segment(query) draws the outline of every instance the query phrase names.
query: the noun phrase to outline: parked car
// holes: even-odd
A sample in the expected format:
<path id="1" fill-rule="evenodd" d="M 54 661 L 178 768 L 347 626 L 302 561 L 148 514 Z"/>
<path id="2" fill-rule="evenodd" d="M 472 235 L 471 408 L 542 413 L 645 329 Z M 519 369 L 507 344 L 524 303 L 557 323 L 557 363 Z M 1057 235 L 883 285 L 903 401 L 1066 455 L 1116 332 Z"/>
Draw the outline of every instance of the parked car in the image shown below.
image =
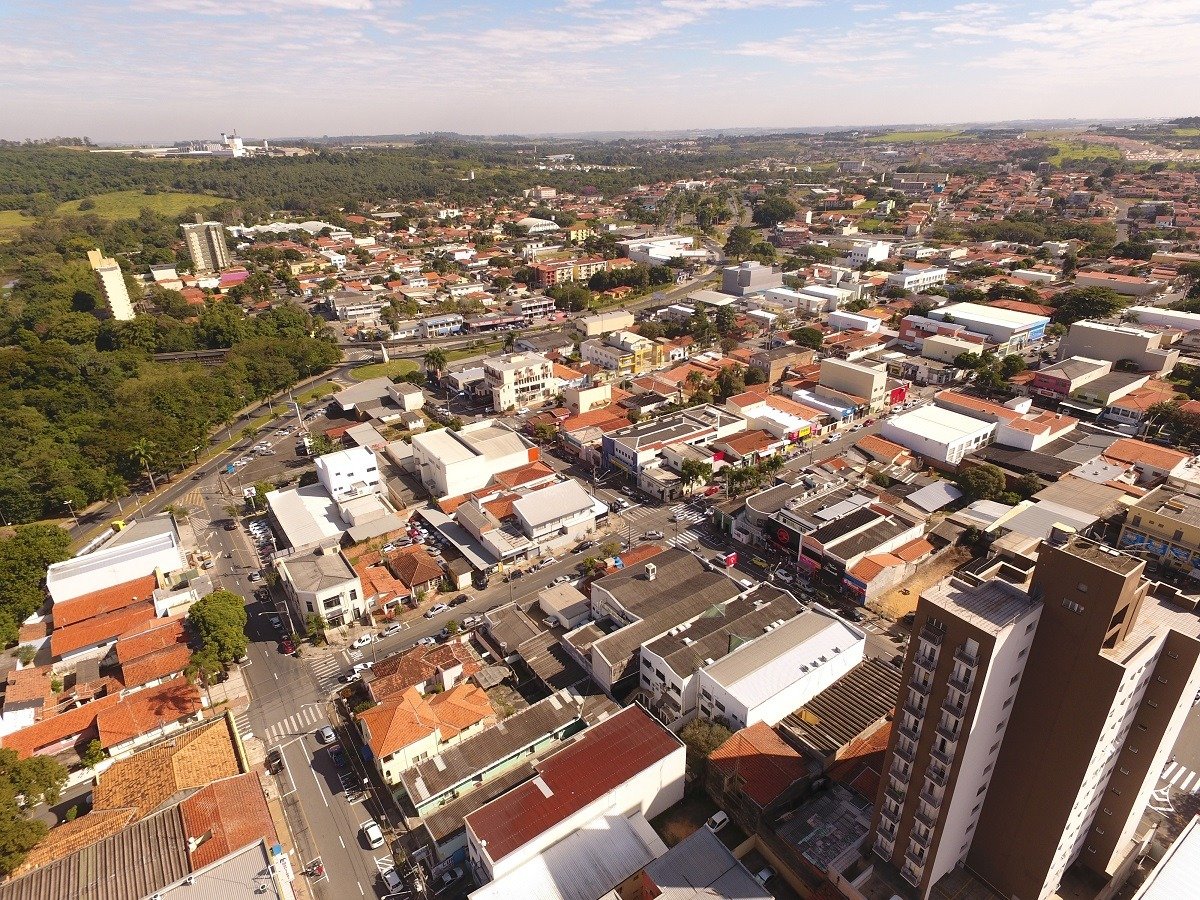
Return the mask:
<path id="1" fill-rule="evenodd" d="M 389 543 L 384 545 L 381 549 L 381 553 L 385 554 L 391 552 L 395 550 L 397 545 L 394 543 Z"/>
<path id="2" fill-rule="evenodd" d="M 364 634 L 354 640 L 351 645 L 352 649 L 358 649 L 370 645 L 374 639 L 372 635 L 368 633 L 369 634 Z"/>
<path id="3" fill-rule="evenodd" d="M 394 866 L 387 869 L 381 873 L 386 889 L 390 892 L 397 892 L 403 885 L 403 881 Z M 410 892 L 402 893 L 392 893 L 388 895 L 389 897 L 400 898 L 407 898 L 415 895 Z"/>
<path id="4" fill-rule="evenodd" d="M 251 583 L 261 580 L 262 576 L 260 572 L 254 571 L 249 574 L 248 579 Z"/>
<path id="5" fill-rule="evenodd" d="M 660 540 L 664 538 L 664 533 L 660 530 L 652 530 L 645 533 L 643 537 L 650 540 Z"/>
<path id="6" fill-rule="evenodd" d="M 706 827 L 711 831 L 716 833 L 722 830 L 729 822 L 729 816 L 723 811 L 717 811 L 714 815 L 709 818 L 706 823 Z"/>
<path id="7" fill-rule="evenodd" d="M 338 768 L 345 768 L 347 764 L 346 756 L 342 749 L 341 745 L 336 743 L 329 746 L 329 751 L 330 757 Z"/>
<path id="8" fill-rule="evenodd" d="M 393 623 L 385 628 L 379 633 L 379 637 L 389 637 L 398 633 L 403 629 L 403 625 L 400 623 Z"/>
<path id="9" fill-rule="evenodd" d="M 270 751 L 266 758 L 266 763 L 268 771 L 273 774 L 277 773 L 284 768 L 284 761 L 281 749 L 275 748 Z"/>
<path id="10" fill-rule="evenodd" d="M 456 867 L 442 873 L 433 880 L 438 891 L 444 890 L 458 881 L 464 876 L 464 870 L 460 867 Z"/>
<path id="11" fill-rule="evenodd" d="M 374 664 L 373 661 L 366 661 L 355 664 L 352 668 L 352 672 L 358 673 L 360 674 L 372 668 Z"/>
<path id="12" fill-rule="evenodd" d="M 280 648 L 282 653 L 292 655 L 296 650 L 294 642 L 290 638 L 284 637 L 281 641 Z"/>
<path id="13" fill-rule="evenodd" d="M 381 828 L 378 823 L 373 820 L 363 825 L 362 832 L 368 846 L 373 849 L 380 847 L 384 844 L 384 837 Z"/>
<path id="14" fill-rule="evenodd" d="M 463 593 L 455 597 L 449 604 L 450 607 L 456 607 L 464 604 L 468 602 L 470 598 L 467 594 Z"/>
<path id="15" fill-rule="evenodd" d="M 424 614 L 425 618 L 432 618 L 444 612 L 448 611 L 449 607 L 447 604 L 439 603 L 429 608 Z"/>
<path id="16" fill-rule="evenodd" d="M 416 646 L 434 646 L 438 641 L 432 636 L 426 636 L 418 639 L 415 643 Z"/>
<path id="17" fill-rule="evenodd" d="M 572 580 L 570 576 L 564 574 L 559 576 L 554 579 L 552 583 L 555 585 L 559 585 L 568 583 Z"/>
<path id="18" fill-rule="evenodd" d="M 345 684 L 353 684 L 361 681 L 361 672 L 350 672 L 340 676 L 339 680 Z"/>
<path id="19" fill-rule="evenodd" d="M 283 631 L 283 623 L 279 616 L 275 615 L 271 615 L 267 618 L 270 624 L 276 631 Z"/>
<path id="20" fill-rule="evenodd" d="M 462 622 L 460 624 L 463 630 L 474 628 L 483 623 L 483 617 L 479 615 L 471 615 L 463 618 Z"/>
<path id="21" fill-rule="evenodd" d="M 208 570 L 212 569 L 215 565 L 215 561 L 211 559 L 205 561 L 201 566 L 202 570 Z"/>
<path id="22" fill-rule="evenodd" d="M 325 744 L 329 744 L 335 742 L 335 734 L 331 726 L 325 726 L 317 731 L 317 738 L 320 743 Z"/>
<path id="23" fill-rule="evenodd" d="M 759 883 L 765 887 L 766 883 L 776 875 L 775 870 L 769 866 L 765 866 L 755 874 L 755 878 Z"/>

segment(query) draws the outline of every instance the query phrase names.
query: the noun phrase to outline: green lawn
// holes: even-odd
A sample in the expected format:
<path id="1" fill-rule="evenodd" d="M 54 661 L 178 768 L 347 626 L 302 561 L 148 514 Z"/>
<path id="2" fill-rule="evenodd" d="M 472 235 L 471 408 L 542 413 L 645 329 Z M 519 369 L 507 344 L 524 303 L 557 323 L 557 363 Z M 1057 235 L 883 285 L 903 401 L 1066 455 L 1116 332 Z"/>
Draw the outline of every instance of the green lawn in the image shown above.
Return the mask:
<path id="1" fill-rule="evenodd" d="M 926 131 L 902 131 L 890 132 L 886 134 L 873 136 L 866 139 L 866 143 L 909 142 L 937 142 L 964 137 L 961 131 L 951 130 L 930 130 Z"/>
<path id="2" fill-rule="evenodd" d="M 19 229 L 35 221 L 18 210 L 0 210 L 0 241 L 11 240 Z"/>
<path id="3" fill-rule="evenodd" d="M 1099 159 L 1121 159 L 1121 152 L 1115 147 L 1107 145 L 1091 144 L 1074 141 L 1050 141 L 1051 145 L 1056 147 L 1057 153 L 1048 160 L 1052 165 L 1061 166 L 1065 161 Z"/>
<path id="4" fill-rule="evenodd" d="M 385 362 L 377 363 L 360 366 L 350 370 L 350 377 L 358 381 L 363 381 L 380 377 L 397 377 L 419 369 L 420 365 L 417 361 L 405 359 L 398 359 Z M 449 359 L 451 354 L 446 354 Z"/>
<path id="5" fill-rule="evenodd" d="M 474 347 L 452 350 L 446 353 L 447 362 L 451 362 L 472 357 L 483 354 L 493 354 L 501 351 L 504 345 L 504 341 L 496 341 L 478 345 Z"/>
<path id="6" fill-rule="evenodd" d="M 335 382 L 327 381 L 314 386 L 295 396 L 296 401 L 302 405 L 312 400 L 337 392 L 340 388 Z"/>
<path id="7" fill-rule="evenodd" d="M 1172 133 L 1176 136 L 1183 137 L 1193 137 L 1200 136 L 1200 128 L 1175 128 Z"/>
<path id="8" fill-rule="evenodd" d="M 154 212 L 169 216 L 179 215 L 191 207 L 208 207 L 224 202 L 225 198 L 208 195 L 188 193 L 168 193 L 146 194 L 141 191 L 132 190 L 99 194 L 91 198 L 96 208 L 82 212 L 90 212 L 102 218 L 115 220 L 120 219 L 136 218 L 144 207 Z M 60 215 L 76 214 L 81 212 L 79 206 L 82 200 L 61 203 L 55 212 Z"/>

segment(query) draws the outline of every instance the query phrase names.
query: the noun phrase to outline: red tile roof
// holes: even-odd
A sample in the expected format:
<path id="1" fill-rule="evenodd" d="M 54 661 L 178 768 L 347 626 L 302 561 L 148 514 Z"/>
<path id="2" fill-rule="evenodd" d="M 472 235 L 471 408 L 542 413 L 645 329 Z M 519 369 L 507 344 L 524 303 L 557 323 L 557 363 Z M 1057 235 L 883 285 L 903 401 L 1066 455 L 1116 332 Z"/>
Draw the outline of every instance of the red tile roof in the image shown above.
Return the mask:
<path id="1" fill-rule="evenodd" d="M 84 620 L 125 608 L 137 602 L 149 599 L 158 585 L 155 574 L 145 576 L 85 594 L 67 601 L 54 604 L 52 612 L 53 623 L 56 629 L 69 626 Z"/>
<path id="2" fill-rule="evenodd" d="M 1188 459 L 1187 454 L 1131 438 L 1122 438 L 1115 442 L 1102 452 L 1101 456 L 1111 462 L 1117 462 L 1129 465 L 1144 464 L 1158 469 L 1169 470 Z"/>
<path id="3" fill-rule="evenodd" d="M 181 676 L 173 679 L 155 688 L 139 691 L 128 696 L 112 707 L 101 711 L 97 717 L 96 723 L 102 745 L 108 748 L 145 734 L 156 728 L 174 723 L 185 717 L 195 714 L 202 709 L 200 690 Z"/>
<path id="4" fill-rule="evenodd" d="M 14 749 L 23 760 L 43 749 L 75 736 L 87 736 L 95 727 L 98 714 L 116 705 L 120 699 L 119 695 L 111 694 L 96 699 L 83 705 L 46 718 L 28 727 L 4 736 L 0 741 L 4 747 Z"/>
<path id="5" fill-rule="evenodd" d="M 140 657 L 121 666 L 121 676 L 126 688 L 138 687 L 152 681 L 183 672 L 188 665 L 191 658 L 191 651 L 185 643 L 180 642 L 158 651 Z"/>
<path id="6" fill-rule="evenodd" d="M 168 619 L 155 619 L 144 623 L 122 634 L 115 645 L 117 661 L 122 664 L 137 658 L 169 647 L 184 640 L 184 629 L 182 616 Z"/>
<path id="7" fill-rule="evenodd" d="M 77 650 L 115 638 L 143 623 L 155 619 L 155 610 L 153 601 L 145 601 L 108 613 L 84 620 L 68 627 L 56 627 L 51 634 L 51 645 L 52 655 L 57 658 Z"/>
<path id="8" fill-rule="evenodd" d="M 782 740 L 765 722 L 759 722 L 734 734 L 709 755 L 709 764 L 715 766 L 723 775 L 736 777 L 741 783 L 741 791 L 761 807 L 766 807 L 796 781 L 809 773 L 803 757 Z"/>
<path id="9" fill-rule="evenodd" d="M 277 837 L 258 776 L 255 772 L 214 782 L 182 802 L 179 807 L 190 848 L 200 841 L 189 853 L 191 869 L 196 871 L 247 845 L 265 839 L 268 845 L 276 843 Z"/>
<path id="10" fill-rule="evenodd" d="M 609 793 L 649 767 L 681 749 L 680 741 L 640 707 L 631 705 L 582 733 L 574 742 L 534 764 L 540 778 L 526 782 L 468 815 L 464 821 L 478 839 L 486 842 L 487 853 L 493 861 L 498 861 L 570 816 Z"/>
<path id="11" fill-rule="evenodd" d="M 416 587 L 441 578 L 444 574 L 441 567 L 421 545 L 414 545 L 400 549 L 389 558 L 388 563 L 394 575 L 410 588 Z"/>

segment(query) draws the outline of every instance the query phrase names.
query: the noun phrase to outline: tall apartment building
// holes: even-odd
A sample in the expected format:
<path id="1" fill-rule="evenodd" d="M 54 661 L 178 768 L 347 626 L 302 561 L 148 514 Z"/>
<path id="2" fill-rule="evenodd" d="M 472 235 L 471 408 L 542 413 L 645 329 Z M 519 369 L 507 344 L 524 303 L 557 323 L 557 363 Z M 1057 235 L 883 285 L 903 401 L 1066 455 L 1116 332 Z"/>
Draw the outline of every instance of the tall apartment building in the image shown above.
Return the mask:
<path id="1" fill-rule="evenodd" d="M 923 593 L 918 601 L 909 656 L 889 748 L 888 761 L 873 824 L 872 845 L 875 853 L 890 860 L 925 898 L 936 881 L 965 859 L 992 776 L 993 767 L 1040 612 L 1039 605 L 1021 589 L 999 580 L 977 585 L 951 578 Z"/>
<path id="2" fill-rule="evenodd" d="M 501 412 L 532 404 L 539 405 L 553 399 L 557 391 L 557 381 L 554 376 L 552 363 L 542 355 L 531 353 L 513 353 L 485 359 L 483 365 L 485 381 L 492 394 L 494 410 Z"/>
<path id="3" fill-rule="evenodd" d="M 218 222 L 206 222 L 181 225 L 185 241 L 195 273 L 206 272 L 215 272 L 230 267 L 231 263 L 223 225 Z"/>
<path id="4" fill-rule="evenodd" d="M 113 318 L 122 321 L 134 320 L 135 315 L 123 274 L 116 259 L 105 257 L 99 249 L 88 250 L 88 261 L 95 274 L 105 301 Z"/>
<path id="5" fill-rule="evenodd" d="M 1112 876 L 1131 848 L 1134 831 L 1183 724 L 1200 679 L 1200 624 L 1194 614 L 1149 596 L 1143 561 L 1057 528 L 1041 547 L 1028 592 L 997 581 L 975 587 L 951 580 L 921 596 L 901 703 L 871 837 L 874 852 L 895 864 L 925 898 L 940 876 L 960 863 L 1003 896 L 1023 900 L 1042 900 L 1056 891 L 1073 864 L 1103 882 Z"/>

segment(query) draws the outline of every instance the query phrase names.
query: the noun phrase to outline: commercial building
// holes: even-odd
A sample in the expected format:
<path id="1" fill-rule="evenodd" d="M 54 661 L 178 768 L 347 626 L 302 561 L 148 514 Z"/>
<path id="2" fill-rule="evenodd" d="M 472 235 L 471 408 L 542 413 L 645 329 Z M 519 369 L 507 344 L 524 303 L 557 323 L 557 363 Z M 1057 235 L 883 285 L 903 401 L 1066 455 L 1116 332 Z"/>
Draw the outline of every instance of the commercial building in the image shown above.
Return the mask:
<path id="1" fill-rule="evenodd" d="M 352 290 L 345 290 L 332 293 L 326 299 L 326 307 L 330 313 L 341 321 L 365 323 L 379 323 L 382 310 L 390 305 L 390 297 L 382 293 L 369 294 Z"/>
<path id="2" fill-rule="evenodd" d="M 1165 484 L 1144 495 L 1131 507 L 1123 524 L 1117 544 L 1120 548 L 1137 554 L 1141 558 L 1155 561 L 1160 565 L 1195 577 L 1200 576 L 1200 497 L 1195 488 L 1187 492 Z"/>
<path id="3" fill-rule="evenodd" d="M 534 462 L 538 457 L 538 450 L 521 435 L 495 425 L 492 420 L 482 420 L 464 426 L 461 430 L 439 429 L 415 435 L 411 439 L 414 465 L 422 482 L 435 498 L 460 496 L 486 487 L 497 474 Z"/>
<path id="4" fill-rule="evenodd" d="M 584 341 L 580 347 L 580 354 L 583 360 L 609 370 L 619 377 L 639 375 L 662 366 L 665 362 L 662 344 L 642 337 L 633 332 L 621 330 L 609 334 L 602 338 L 595 338 Z"/>
<path id="5" fill-rule="evenodd" d="M 684 410 L 658 419 L 651 419 L 605 434 L 602 439 L 602 455 L 606 466 L 616 466 L 635 476 L 644 467 L 657 458 L 665 447 L 680 443 L 695 446 L 705 446 L 717 440 L 746 429 L 746 419 L 709 405 Z"/>
<path id="6" fill-rule="evenodd" d="M 417 320 L 417 335 L 419 339 L 424 340 L 460 333 L 463 329 L 464 317 L 458 314 L 446 314 Z"/>
<path id="7" fill-rule="evenodd" d="M 557 392 L 557 381 L 554 376 L 553 364 L 543 356 L 533 353 L 511 353 L 500 356 L 486 358 L 483 363 L 485 381 L 492 395 L 493 409 L 498 412 L 506 412 L 530 405 L 541 405 L 553 399 Z"/>
<path id="8" fill-rule="evenodd" d="M 648 265 L 664 265 L 673 259 L 694 260 L 704 261 L 708 255 L 707 251 L 694 249 L 695 237 L 683 235 L 664 235 L 655 237 L 618 241 L 617 245 L 631 261 Z"/>
<path id="9" fill-rule="evenodd" d="M 1133 322 L 1141 325 L 1162 327 L 1176 329 L 1186 332 L 1200 330 L 1200 314 L 1193 313 L 1162 307 L 1136 305 L 1127 308 L 1123 314 Z"/>
<path id="10" fill-rule="evenodd" d="M 956 303 L 932 310 L 927 315 L 932 320 L 963 326 L 972 333 L 985 335 L 989 343 L 995 345 L 997 354 L 1007 354 L 1042 340 L 1050 318 L 1043 315 L 1036 315 L 993 306 L 971 303 Z"/>
<path id="11" fill-rule="evenodd" d="M 893 417 L 884 422 L 880 432 L 881 436 L 910 450 L 921 457 L 950 466 L 957 466 L 967 454 L 990 443 L 996 430 L 996 423 L 983 421 L 960 413 L 934 406 L 924 406 Z"/>
<path id="12" fill-rule="evenodd" d="M 1040 547 L 1028 592 L 998 580 L 979 585 L 948 581 L 920 601 L 905 671 L 906 682 L 872 832 L 873 850 L 899 867 L 902 875 L 926 898 L 938 877 L 960 863 L 1000 895 L 1043 900 L 1058 890 L 1069 868 L 1076 865 L 1098 886 L 1107 886 L 1135 846 L 1134 834 L 1200 685 L 1200 627 L 1193 613 L 1150 596 L 1142 561 L 1057 527 Z"/>
<path id="13" fill-rule="evenodd" d="M 193 224 L 185 224 L 181 226 L 186 246 L 192 262 L 193 270 L 196 274 L 217 272 L 230 267 L 231 261 L 223 224 L 219 222 L 205 222 Z"/>
<path id="14" fill-rule="evenodd" d="M 1075 285 L 1079 287 L 1095 287 L 1106 288 L 1127 296 L 1146 296 L 1160 290 L 1165 286 L 1163 282 L 1154 279 L 1111 273 L 1081 271 L 1075 275 Z"/>
<path id="15" fill-rule="evenodd" d="M 375 453 L 366 447 L 356 447 L 323 455 L 317 458 L 315 465 L 318 482 L 335 502 L 380 492 L 381 478 Z"/>
<path id="16" fill-rule="evenodd" d="M 1083 357 L 1115 363 L 1126 361 L 1140 371 L 1167 374 L 1173 369 L 1178 359 L 1179 351 L 1168 347 L 1166 334 L 1129 325 L 1116 325 L 1082 319 L 1072 324 L 1066 336 L 1062 339 L 1059 352 L 1060 358 Z"/>
<path id="17" fill-rule="evenodd" d="M 868 263 L 882 262 L 890 256 L 891 245 L 884 241 L 861 241 L 855 243 L 847 256 L 848 263 L 853 266 L 859 267 Z"/>
<path id="18" fill-rule="evenodd" d="M 100 249 L 88 250 L 88 262 L 94 272 L 104 300 L 113 319 L 120 321 L 132 321 L 135 315 L 124 277 L 119 265 L 115 259 L 104 257 Z"/>
<path id="19" fill-rule="evenodd" d="M 534 777 L 465 816 L 470 872 L 483 887 L 471 894 L 476 898 L 555 896 L 575 900 L 605 896 L 667 850 L 650 827 L 648 821 L 683 799 L 686 750 L 680 741 L 639 706 L 630 706 L 585 730 L 572 743 L 534 763 Z"/>
<path id="20" fill-rule="evenodd" d="M 911 292 L 919 293 L 929 288 L 945 284 L 948 274 L 948 270 L 942 267 L 910 268 L 906 267 L 899 272 L 888 274 L 888 285 Z"/>
<path id="21" fill-rule="evenodd" d="M 924 592 L 919 598 L 912 629 L 911 642 L 870 839 L 873 852 L 892 863 L 926 898 L 934 884 L 966 857 L 981 808 L 993 780 L 991 775 L 1041 610 L 1040 605 L 1022 590 L 999 579 L 979 586 L 951 578 Z"/>
<path id="22" fill-rule="evenodd" d="M 333 626 L 351 624 L 363 616 L 371 605 L 363 596 L 361 581 L 353 566 L 337 546 L 320 546 L 278 558 L 276 568 L 281 586 L 300 612 L 307 614 L 320 614 Z"/>
<path id="23" fill-rule="evenodd" d="M 821 388 L 826 388 L 861 399 L 861 404 L 867 412 L 876 413 L 888 407 L 890 398 L 889 380 L 885 367 L 881 366 L 875 367 L 847 361 L 828 358 L 821 360 L 819 382 L 817 394 L 821 396 Z"/>
<path id="24" fill-rule="evenodd" d="M 722 282 L 721 293 L 737 296 L 744 296 L 774 288 L 780 288 L 783 284 L 783 273 L 777 272 L 770 266 L 765 266 L 756 261 L 747 261 L 737 265 L 727 266 L 722 271 Z"/>
<path id="25" fill-rule="evenodd" d="M 645 867 L 641 876 L 642 896 L 670 900 L 773 900 L 774 895 L 758 882 L 716 834 L 709 828 L 699 828 L 660 857 Z"/>
<path id="26" fill-rule="evenodd" d="M 632 328 L 635 323 L 635 317 L 633 313 L 619 310 L 614 310 L 576 319 L 575 326 L 585 337 L 593 337 L 616 331 Z"/>
<path id="27" fill-rule="evenodd" d="M 594 527 L 598 501 L 573 479 L 568 479 L 531 492 L 512 502 L 512 509 L 524 535 L 538 544 L 558 546 L 576 541 Z"/>

